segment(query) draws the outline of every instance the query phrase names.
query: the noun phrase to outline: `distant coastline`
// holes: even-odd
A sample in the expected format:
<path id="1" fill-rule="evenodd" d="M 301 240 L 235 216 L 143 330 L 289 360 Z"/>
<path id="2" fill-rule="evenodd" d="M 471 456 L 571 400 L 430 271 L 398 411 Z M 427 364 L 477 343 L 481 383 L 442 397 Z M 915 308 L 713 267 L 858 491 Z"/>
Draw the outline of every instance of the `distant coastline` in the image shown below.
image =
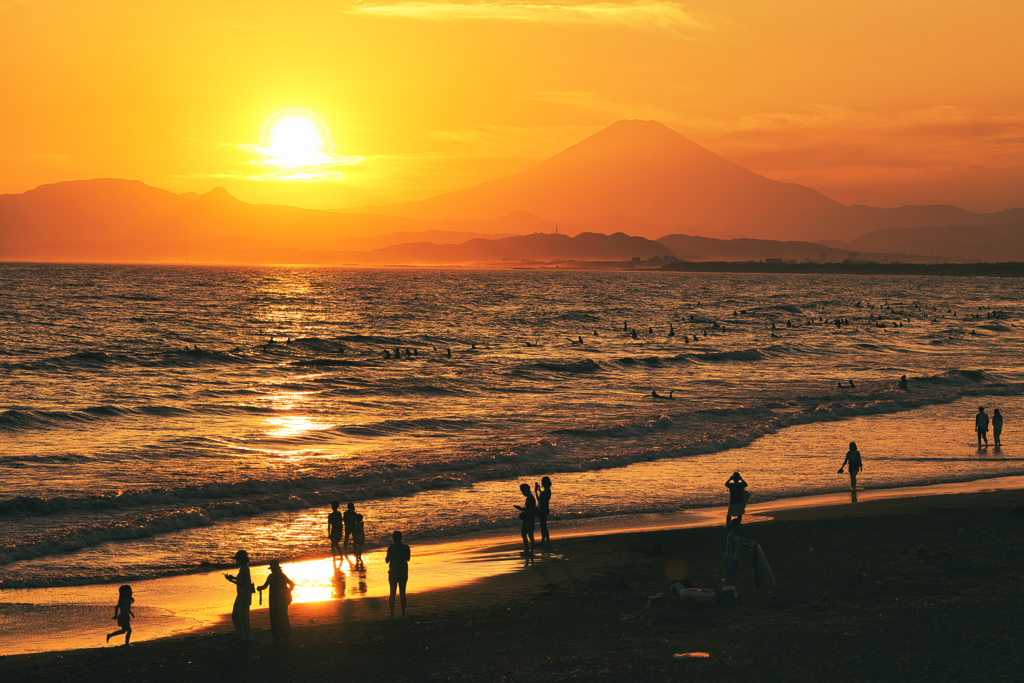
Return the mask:
<path id="1" fill-rule="evenodd" d="M 672 261 L 656 270 L 678 272 L 768 273 L 791 274 L 844 274 L 867 275 L 916 275 L 970 277 L 1024 277 L 1024 262 L 989 263 L 949 263 L 927 264 L 901 263 L 860 263 L 852 262 L 830 263 L 769 263 L 753 261 L 739 262 L 711 261 L 701 262 Z"/>

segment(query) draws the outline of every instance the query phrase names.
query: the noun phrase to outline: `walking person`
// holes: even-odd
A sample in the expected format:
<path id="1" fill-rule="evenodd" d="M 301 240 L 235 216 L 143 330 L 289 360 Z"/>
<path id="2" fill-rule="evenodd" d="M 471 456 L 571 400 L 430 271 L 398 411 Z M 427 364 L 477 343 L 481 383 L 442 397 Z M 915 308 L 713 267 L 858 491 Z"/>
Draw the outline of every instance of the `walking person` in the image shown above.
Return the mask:
<path id="1" fill-rule="evenodd" d="M 348 549 L 349 540 L 354 531 L 357 513 L 354 508 L 354 504 L 350 501 L 347 505 L 347 509 L 343 515 L 344 527 L 345 531 L 344 535 L 343 552 Z"/>
<path id="2" fill-rule="evenodd" d="M 1001 433 L 1003 425 L 1003 418 L 999 409 L 995 409 L 992 416 L 991 422 L 993 433 L 994 446 L 998 447 L 1001 446 Z"/>
<path id="3" fill-rule="evenodd" d="M 550 546 L 550 541 L 549 532 L 547 526 L 547 519 L 549 515 L 549 505 L 552 492 L 551 487 L 552 486 L 550 478 L 546 476 L 542 478 L 539 485 L 535 483 L 535 490 L 538 503 L 538 516 L 542 538 L 540 543 Z"/>
<path id="4" fill-rule="evenodd" d="M 522 554 L 528 556 L 533 554 L 534 544 L 535 519 L 537 511 L 537 503 L 530 489 L 529 485 L 524 483 L 519 487 L 526 500 L 523 506 L 515 505 L 514 507 L 521 511 L 520 516 L 522 523 L 521 534 L 524 544 L 524 550 Z"/>
<path id="5" fill-rule="evenodd" d="M 119 630 L 106 635 L 106 643 L 115 635 L 125 634 L 125 646 L 129 646 L 132 631 L 130 621 L 135 616 L 131 608 L 134 601 L 132 593 L 132 589 L 130 585 L 122 585 L 119 589 L 119 597 L 118 602 L 115 607 L 113 619 L 117 622 Z"/>
<path id="6" fill-rule="evenodd" d="M 858 473 L 863 469 L 862 458 L 855 442 L 850 442 L 849 446 L 849 450 L 838 472 L 841 474 L 844 472 L 844 468 L 848 466 L 851 483 L 851 491 L 856 490 L 856 478 Z"/>
<path id="7" fill-rule="evenodd" d="M 975 426 L 978 438 L 978 447 L 981 448 L 983 439 L 986 447 L 988 446 L 987 434 L 989 425 L 989 416 L 984 412 L 985 410 L 983 406 L 979 406 L 979 410 L 975 418 Z"/>
<path id="8" fill-rule="evenodd" d="M 742 478 L 739 472 L 734 472 L 732 476 L 725 482 L 725 486 L 729 489 L 730 495 L 730 500 L 727 512 L 726 524 L 729 525 L 733 517 L 740 521 L 745 511 L 745 505 L 750 495 L 746 490 L 748 485 Z"/>
<path id="9" fill-rule="evenodd" d="M 328 516 L 328 536 L 331 544 L 332 562 L 341 552 L 339 545 L 344 536 L 344 523 L 342 514 L 338 510 L 340 502 L 336 500 L 331 502 L 332 511 Z"/>
<path id="10" fill-rule="evenodd" d="M 257 591 L 251 580 L 249 564 L 249 556 L 245 550 L 240 550 L 233 556 L 239 567 L 238 575 L 224 574 L 225 578 L 230 582 L 236 585 L 236 595 L 232 612 L 232 622 L 235 628 L 237 640 L 241 642 L 251 642 L 253 639 L 249 613 L 251 602 L 251 595 Z"/>
<path id="11" fill-rule="evenodd" d="M 292 601 L 292 594 L 295 584 L 283 573 L 279 561 L 270 561 L 270 572 L 264 584 L 258 588 L 262 603 L 262 591 L 268 588 L 269 613 L 272 635 L 276 642 L 285 642 L 289 639 L 291 631 L 288 613 L 288 607 Z"/>
<path id="12" fill-rule="evenodd" d="M 390 618 L 394 620 L 396 587 L 400 593 L 401 618 L 406 619 L 406 589 L 408 578 L 408 567 L 411 556 L 411 548 L 402 542 L 403 536 L 401 531 L 395 531 L 392 536 L 393 544 L 388 547 L 386 552 L 385 561 L 389 566 L 388 574 L 390 587 L 389 605 L 390 609 Z"/>

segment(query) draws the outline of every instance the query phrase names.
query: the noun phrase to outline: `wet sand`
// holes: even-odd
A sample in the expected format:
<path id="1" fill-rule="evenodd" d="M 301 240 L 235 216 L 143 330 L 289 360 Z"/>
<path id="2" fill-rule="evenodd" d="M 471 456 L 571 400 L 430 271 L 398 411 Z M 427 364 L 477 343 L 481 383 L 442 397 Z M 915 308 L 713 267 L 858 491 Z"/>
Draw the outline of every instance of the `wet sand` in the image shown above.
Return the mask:
<path id="1" fill-rule="evenodd" d="M 857 505 L 839 499 L 761 511 L 768 521 L 745 525 L 744 533 L 762 544 L 780 587 L 770 595 L 754 592 L 748 553 L 739 582 L 740 610 L 731 611 L 669 599 L 645 610 L 648 596 L 667 591 L 672 580 L 688 576 L 698 587 L 721 588 L 724 533 L 721 527 L 667 528 L 645 531 L 556 536 L 553 550 L 530 563 L 516 557 L 518 546 L 480 540 L 460 558 L 474 574 L 477 564 L 506 563 L 461 586 L 425 591 L 429 563 L 412 573 L 409 620 L 388 621 L 386 598 L 371 590 L 361 599 L 306 602 L 292 606 L 293 637 L 287 645 L 273 644 L 264 611 L 254 611 L 255 644 L 236 644 L 230 626 L 220 622 L 189 634 L 120 647 L 7 656 L 0 661 L 3 680 L 225 680 L 324 680 L 342 675 L 363 681 L 430 680 L 710 680 L 966 680 L 1017 681 L 1022 661 L 1019 643 L 1024 631 L 1024 492 L 1016 489 L 890 498 L 878 491 L 861 492 Z M 675 660 L 673 653 L 709 652 L 707 660 Z M 980 481 L 975 488 L 1009 485 Z M 141 636 L 147 625 L 138 620 L 134 627 Z"/>

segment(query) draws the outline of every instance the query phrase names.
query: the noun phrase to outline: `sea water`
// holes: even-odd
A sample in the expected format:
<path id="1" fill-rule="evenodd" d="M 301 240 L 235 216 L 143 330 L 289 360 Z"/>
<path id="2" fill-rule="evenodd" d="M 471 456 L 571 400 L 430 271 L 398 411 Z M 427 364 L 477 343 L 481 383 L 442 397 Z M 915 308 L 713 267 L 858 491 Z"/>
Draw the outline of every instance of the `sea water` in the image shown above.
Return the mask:
<path id="1" fill-rule="evenodd" d="M 759 501 L 847 489 L 850 481 L 836 473 L 849 441 L 857 440 L 865 459 L 862 487 L 892 487 L 1023 474 L 1024 466 L 1013 444 L 1024 388 L 1021 282 L 1017 279 L 566 271 L 516 271 L 8 264 L 0 268 L 0 583 L 6 589 L 128 581 L 197 571 L 228 562 L 237 548 L 247 547 L 256 560 L 314 557 L 327 551 L 325 522 L 330 500 L 353 501 L 366 516 L 368 547 L 383 545 L 395 528 L 414 540 L 517 527 L 518 485 L 552 477 L 554 519 L 573 520 L 723 505 L 725 478 L 739 468 Z M 973 432 L 973 412 L 982 404 L 1006 413 L 1005 448 L 978 450 Z M 910 378 L 910 393 L 895 388 L 903 373 Z"/>

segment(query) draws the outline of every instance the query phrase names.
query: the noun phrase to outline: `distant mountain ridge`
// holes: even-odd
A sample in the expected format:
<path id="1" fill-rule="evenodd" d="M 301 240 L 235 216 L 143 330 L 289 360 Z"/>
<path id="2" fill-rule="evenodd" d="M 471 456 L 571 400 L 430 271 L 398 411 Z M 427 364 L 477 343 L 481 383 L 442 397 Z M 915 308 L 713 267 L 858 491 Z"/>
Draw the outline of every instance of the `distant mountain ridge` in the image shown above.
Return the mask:
<path id="1" fill-rule="evenodd" d="M 981 215 L 950 206 L 884 208 L 843 205 L 806 187 L 774 181 L 730 163 L 655 121 L 620 121 L 523 172 L 417 202 L 372 208 L 383 213 L 332 212 L 243 202 L 219 187 L 202 194 L 176 194 L 132 180 L 100 179 L 46 184 L 21 194 L 0 195 L 0 259 L 35 260 L 305 262 L 328 263 L 351 262 L 457 263 L 507 259 L 624 260 L 657 256 L 664 247 L 682 259 L 705 260 L 877 258 L 913 260 L 1019 260 L 1024 258 L 1024 208 Z M 616 239 L 500 241 L 514 235 L 552 235 L 562 238 L 590 233 Z M 716 232 L 749 235 L 739 240 L 711 239 Z M 623 240 L 629 235 L 647 242 Z"/>
<path id="2" fill-rule="evenodd" d="M 954 224 L 973 226 L 1024 222 L 1024 208 L 989 214 L 977 214 L 952 206 L 910 206 L 888 209 L 860 205 L 846 206 L 802 185 L 775 181 L 731 163 L 656 121 L 623 121 L 616 123 L 524 171 L 421 201 L 353 209 L 377 214 L 432 219 L 444 218 L 489 219 L 520 209 L 559 222 L 614 215 L 655 225 L 665 234 L 674 233 L 709 236 L 725 233 L 751 238 L 813 241 L 825 239 L 850 240 L 877 229 Z"/>

